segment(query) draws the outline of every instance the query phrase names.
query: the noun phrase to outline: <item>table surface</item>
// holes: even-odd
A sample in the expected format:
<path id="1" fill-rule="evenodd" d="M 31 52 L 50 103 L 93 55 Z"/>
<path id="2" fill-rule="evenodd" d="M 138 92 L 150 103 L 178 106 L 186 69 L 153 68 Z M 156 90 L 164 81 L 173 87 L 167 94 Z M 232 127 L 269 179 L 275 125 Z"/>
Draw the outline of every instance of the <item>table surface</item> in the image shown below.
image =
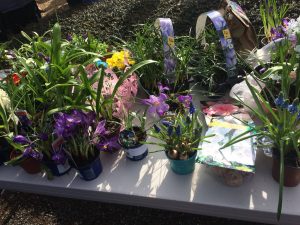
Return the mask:
<path id="1" fill-rule="evenodd" d="M 189 175 L 178 175 L 171 171 L 168 161 L 163 152 L 149 154 L 143 161 L 133 162 L 127 159 L 122 151 L 114 154 L 102 153 L 101 158 L 103 165 L 103 172 L 97 179 L 88 182 L 80 179 L 76 171 L 72 169 L 69 173 L 61 177 L 57 177 L 53 180 L 47 180 L 46 175 L 29 175 L 19 167 L 0 167 L 0 188 L 48 195 L 124 204 L 157 208 L 205 215 L 276 224 L 295 225 L 300 225 L 300 187 L 284 189 L 283 215 L 280 223 L 276 223 L 276 212 L 278 196 L 278 185 L 271 177 L 271 159 L 259 152 L 257 159 L 257 171 L 254 177 L 247 181 L 241 187 L 229 187 L 223 184 L 220 179 L 212 174 L 210 169 L 198 163 L 194 172 Z M 150 146 L 148 150 L 153 151 L 156 147 Z"/>

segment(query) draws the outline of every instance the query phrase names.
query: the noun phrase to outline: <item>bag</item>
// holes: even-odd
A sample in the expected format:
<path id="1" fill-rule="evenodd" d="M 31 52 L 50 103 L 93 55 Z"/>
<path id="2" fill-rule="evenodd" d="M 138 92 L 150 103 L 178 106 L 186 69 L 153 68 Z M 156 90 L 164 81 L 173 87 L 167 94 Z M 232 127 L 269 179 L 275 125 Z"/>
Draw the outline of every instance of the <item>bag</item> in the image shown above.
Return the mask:
<path id="1" fill-rule="evenodd" d="M 258 45 L 257 36 L 254 28 L 251 22 L 245 13 L 240 6 L 236 3 L 229 0 L 222 0 L 220 5 L 220 9 L 218 10 L 223 16 L 227 22 L 232 36 L 233 42 L 235 46 L 235 50 L 241 54 L 254 50 Z"/>

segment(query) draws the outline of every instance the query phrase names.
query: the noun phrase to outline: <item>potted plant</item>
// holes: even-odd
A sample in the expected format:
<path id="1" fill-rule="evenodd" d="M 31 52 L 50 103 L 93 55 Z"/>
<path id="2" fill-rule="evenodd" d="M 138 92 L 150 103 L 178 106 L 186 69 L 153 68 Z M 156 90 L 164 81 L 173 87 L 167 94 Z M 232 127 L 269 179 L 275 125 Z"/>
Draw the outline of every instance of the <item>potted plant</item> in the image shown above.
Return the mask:
<path id="1" fill-rule="evenodd" d="M 273 154 L 272 176 L 279 184 L 279 197 L 277 218 L 280 219 L 282 207 L 283 186 L 293 187 L 299 185 L 300 181 L 300 153 L 299 149 L 300 145 L 300 135 L 299 122 L 300 116 L 299 109 L 299 99 L 297 98 L 291 102 L 288 97 L 281 92 L 277 98 L 273 101 L 276 107 L 275 110 L 266 98 L 247 82 L 248 86 L 257 105 L 257 109 L 254 109 L 248 106 L 246 102 L 239 101 L 254 114 L 260 121 L 260 125 L 257 125 L 244 133 L 232 139 L 229 143 L 225 144 L 223 148 L 227 147 L 238 142 L 254 136 L 260 139 L 266 137 L 272 142 L 265 143 L 265 147 L 271 147 Z M 264 113 L 266 108 L 268 110 L 269 114 Z"/>
<path id="2" fill-rule="evenodd" d="M 175 51 L 171 52 L 177 65 L 175 71 L 167 73 L 164 67 L 169 66 L 164 62 L 163 43 L 160 30 L 155 27 L 154 24 L 144 24 L 138 26 L 134 33 L 134 40 L 124 44 L 133 54 L 134 59 L 141 61 L 149 59 L 157 60 L 158 64 L 153 64 L 143 67 L 139 72 L 140 82 L 145 91 L 150 95 L 159 93 L 159 88 L 157 84 L 161 83 L 164 85 L 168 85 L 171 93 L 183 92 L 188 90 L 191 76 L 189 72 L 189 62 L 194 52 L 194 49 L 196 45 L 196 39 L 189 36 L 185 36 L 175 37 Z M 169 80 L 168 77 L 174 78 Z"/>
<path id="3" fill-rule="evenodd" d="M 98 120 L 103 122 L 105 130 L 97 135 L 101 136 L 100 144 L 96 146 L 105 152 L 114 152 L 120 149 L 121 146 L 118 143 L 119 133 L 121 129 L 121 120 L 118 118 L 122 117 L 123 111 L 131 108 L 134 97 L 137 91 L 137 78 L 134 72 L 145 65 L 156 62 L 151 60 L 147 60 L 136 64 L 130 57 L 129 52 L 125 51 L 115 52 L 111 57 L 106 59 L 106 62 L 98 61 L 98 65 L 96 69 L 89 73 L 88 74 L 84 67 L 79 68 L 82 74 L 81 81 L 87 90 L 91 98 L 89 102 L 92 109 L 96 114 Z"/>
<path id="4" fill-rule="evenodd" d="M 88 181 L 95 179 L 101 174 L 102 170 L 102 166 L 99 155 L 100 155 L 100 151 L 95 147 L 99 142 L 97 135 L 103 128 L 102 123 L 96 123 L 96 116 L 94 112 L 84 112 L 81 110 L 73 110 L 68 113 L 64 112 L 60 112 L 55 115 L 55 133 L 58 137 L 62 137 L 64 140 L 65 150 L 70 159 L 70 163 L 79 173 L 81 178 Z"/>
<path id="5" fill-rule="evenodd" d="M 138 161 L 144 159 L 148 154 L 148 148 L 146 144 L 143 143 L 145 143 L 147 138 L 147 134 L 145 129 L 146 117 L 146 112 L 142 115 L 137 114 L 139 113 L 133 112 L 128 112 L 128 114 L 125 119 L 125 125 L 124 130 L 121 131 L 119 137 L 119 142 L 120 144 L 123 148 L 126 154 L 127 158 L 133 161 Z M 133 125 L 133 120 L 137 117 L 140 123 L 139 127 L 138 125 Z"/>
<path id="6" fill-rule="evenodd" d="M 177 114 L 176 116 L 168 117 L 162 119 L 159 125 L 154 124 L 152 131 L 149 136 L 156 138 L 162 142 L 156 143 L 152 142 L 148 144 L 158 145 L 164 149 L 166 155 L 170 162 L 171 168 L 175 173 L 180 174 L 188 174 L 193 172 L 195 167 L 195 159 L 197 154 L 198 147 L 200 142 L 204 140 L 201 134 L 202 132 L 202 125 L 198 117 L 198 112 L 191 102 L 187 114 Z"/>

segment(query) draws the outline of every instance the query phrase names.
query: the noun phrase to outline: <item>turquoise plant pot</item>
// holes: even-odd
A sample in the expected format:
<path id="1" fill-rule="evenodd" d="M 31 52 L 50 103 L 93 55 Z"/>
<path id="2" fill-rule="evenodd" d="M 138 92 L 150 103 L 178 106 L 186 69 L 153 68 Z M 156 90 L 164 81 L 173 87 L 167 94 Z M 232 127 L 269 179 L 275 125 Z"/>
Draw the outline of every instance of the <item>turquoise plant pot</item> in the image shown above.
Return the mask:
<path id="1" fill-rule="evenodd" d="M 195 168 L 195 161 L 197 153 L 197 151 L 195 151 L 191 157 L 190 155 L 190 158 L 186 160 L 175 160 L 168 157 L 167 151 L 166 154 L 170 162 L 171 169 L 177 174 L 182 175 L 184 175 L 189 174 L 193 172 Z"/>

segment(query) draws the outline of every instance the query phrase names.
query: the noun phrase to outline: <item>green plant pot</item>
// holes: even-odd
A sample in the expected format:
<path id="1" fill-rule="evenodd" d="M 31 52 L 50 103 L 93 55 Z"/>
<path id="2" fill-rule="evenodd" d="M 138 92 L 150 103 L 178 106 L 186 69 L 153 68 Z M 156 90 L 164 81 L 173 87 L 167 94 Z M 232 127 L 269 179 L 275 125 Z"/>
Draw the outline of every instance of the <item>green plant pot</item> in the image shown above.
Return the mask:
<path id="1" fill-rule="evenodd" d="M 190 158 L 186 160 L 177 160 L 171 159 L 168 155 L 166 151 L 166 155 L 170 162 L 170 166 L 171 168 L 176 174 L 183 175 L 189 174 L 193 172 L 195 168 L 195 161 L 197 153 L 197 151 L 195 151 L 192 156 L 188 157 Z"/>

